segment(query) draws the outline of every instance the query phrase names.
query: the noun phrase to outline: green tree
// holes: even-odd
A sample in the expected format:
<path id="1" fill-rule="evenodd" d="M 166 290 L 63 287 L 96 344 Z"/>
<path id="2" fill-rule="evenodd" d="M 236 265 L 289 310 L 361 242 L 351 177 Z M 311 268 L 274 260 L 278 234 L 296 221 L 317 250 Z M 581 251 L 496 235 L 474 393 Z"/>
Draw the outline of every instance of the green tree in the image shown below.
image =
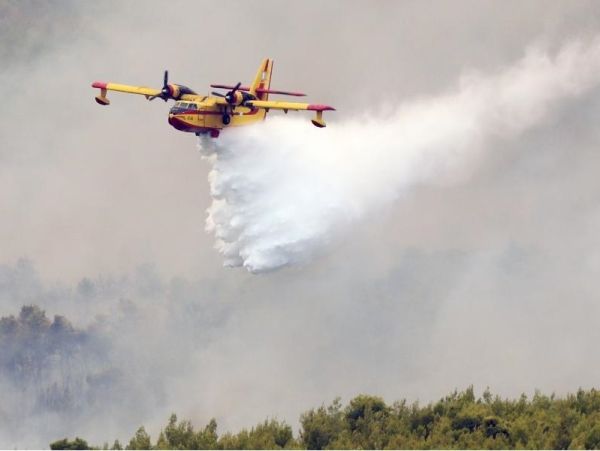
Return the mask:
<path id="1" fill-rule="evenodd" d="M 141 426 L 136 432 L 134 436 L 130 440 L 126 448 L 130 450 L 140 450 L 149 449 L 152 447 L 151 443 L 151 439 L 143 426 Z"/>
<path id="2" fill-rule="evenodd" d="M 524 395 L 515 400 L 502 399 L 487 390 L 478 399 L 470 387 L 462 392 L 456 391 L 434 403 L 421 406 L 417 403 L 410 405 L 403 401 L 388 405 L 381 398 L 359 394 L 344 407 L 337 398 L 331 405 L 309 410 L 301 416 L 301 427 L 299 438 L 295 438 L 290 425 L 273 419 L 267 420 L 250 429 L 243 429 L 236 434 L 228 432 L 218 437 L 216 420 L 211 420 L 204 428 L 196 431 L 189 421 L 178 421 L 174 414 L 170 417 L 167 425 L 160 433 L 155 447 L 161 449 L 285 449 L 304 447 L 314 449 L 400 448 L 425 449 L 600 449 L 600 396 L 598 392 L 580 390 L 575 394 L 560 398 L 536 393 L 530 400 Z M 152 448 L 151 440 L 142 426 L 129 442 L 128 449 Z M 51 443 L 51 449 L 85 449 L 90 447 L 84 439 L 77 438 L 72 441 L 64 439 Z M 120 444 L 116 441 L 112 448 L 119 448 Z"/>
<path id="3" fill-rule="evenodd" d="M 380 449 L 386 446 L 389 439 L 388 428 L 389 430 L 390 409 L 381 398 L 367 395 L 360 395 L 351 400 L 345 411 L 345 419 L 347 424 L 347 428 L 351 433 L 354 444 L 359 447 L 365 449 Z"/>
<path id="4" fill-rule="evenodd" d="M 218 446 L 223 449 L 285 449 L 298 448 L 299 445 L 294 438 L 291 427 L 284 422 L 271 419 L 260 424 L 253 428 L 249 431 L 244 429 L 235 435 L 229 433 L 225 434 L 219 439 Z"/>
<path id="5" fill-rule="evenodd" d="M 217 443 L 218 439 L 217 430 L 217 424 L 216 419 L 212 418 L 203 430 L 197 432 L 194 441 L 194 446 L 198 449 L 217 449 Z"/>
<path id="6" fill-rule="evenodd" d="M 586 434 L 584 444 L 586 449 L 600 449 L 600 424 L 597 424 Z"/>
<path id="7" fill-rule="evenodd" d="M 331 405 L 326 408 L 322 406 L 317 409 L 313 409 L 303 414 L 300 419 L 302 428 L 300 434 L 300 439 L 302 446 L 311 449 L 326 449 L 331 442 L 335 441 L 344 429 L 344 419 L 341 410 L 341 403 L 339 398 L 336 398 Z"/>
<path id="8" fill-rule="evenodd" d="M 56 441 L 50 444 L 50 449 L 55 450 L 86 450 L 91 448 L 86 441 L 78 437 L 71 441 L 66 438 Z"/>
<path id="9" fill-rule="evenodd" d="M 164 430 L 164 437 L 166 440 L 166 449 L 195 449 L 195 436 L 192 424 L 188 421 L 181 421 L 178 425 L 176 414 L 171 414 L 168 424 Z"/>

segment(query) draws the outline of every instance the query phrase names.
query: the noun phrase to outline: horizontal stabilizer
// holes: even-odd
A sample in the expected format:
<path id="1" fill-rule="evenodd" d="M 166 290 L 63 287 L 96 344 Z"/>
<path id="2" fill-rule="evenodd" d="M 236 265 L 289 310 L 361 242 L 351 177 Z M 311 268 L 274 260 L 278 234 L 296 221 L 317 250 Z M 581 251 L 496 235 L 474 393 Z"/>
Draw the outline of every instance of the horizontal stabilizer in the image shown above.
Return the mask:
<path id="1" fill-rule="evenodd" d="M 257 94 L 276 94 L 301 97 L 302 96 L 306 96 L 306 94 L 298 92 L 293 92 L 277 90 L 257 88 L 256 90 Z M 235 88 L 235 86 L 226 85 L 218 84 L 211 84 L 210 86 L 213 88 L 223 89 L 227 89 L 231 90 Z M 240 86 L 237 90 L 246 92 L 250 91 L 250 87 L 246 86 Z"/>
<path id="2" fill-rule="evenodd" d="M 233 85 L 212 84 L 211 84 L 210 87 L 214 88 L 232 90 L 237 87 Z M 235 90 L 242 91 L 248 91 L 251 89 L 247 86 L 240 86 Z"/>
<path id="3" fill-rule="evenodd" d="M 281 90 L 263 89 L 259 88 L 255 91 L 257 91 L 257 93 L 277 94 L 302 97 L 300 96 L 306 96 L 306 94 L 297 92 L 279 91 Z"/>

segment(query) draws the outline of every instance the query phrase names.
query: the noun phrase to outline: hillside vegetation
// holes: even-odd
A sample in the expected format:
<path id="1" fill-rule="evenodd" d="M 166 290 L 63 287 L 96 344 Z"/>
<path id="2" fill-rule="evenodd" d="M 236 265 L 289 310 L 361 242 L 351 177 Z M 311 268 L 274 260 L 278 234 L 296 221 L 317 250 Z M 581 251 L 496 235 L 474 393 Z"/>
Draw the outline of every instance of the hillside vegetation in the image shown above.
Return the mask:
<path id="1" fill-rule="evenodd" d="M 299 433 L 295 435 L 288 424 L 273 419 L 267 420 L 248 430 L 218 435 L 216 420 L 211 420 L 206 426 L 196 429 L 188 420 L 179 421 L 173 413 L 156 440 L 152 440 L 144 428 L 140 427 L 130 440 L 122 445 L 118 440 L 113 443 L 111 449 L 345 449 L 445 449 L 452 448 L 477 449 L 600 449 L 600 392 L 593 389 L 589 391 L 580 390 L 563 398 L 544 395 L 538 392 L 530 399 L 524 395 L 515 400 L 502 399 L 487 390 L 477 399 L 471 387 L 462 392 L 455 392 L 434 403 L 422 406 L 401 401 L 389 405 L 377 396 L 359 395 L 344 406 L 337 400 L 328 406 L 322 406 L 301 414 Z M 59 440 L 50 445 L 52 449 L 82 449 L 90 447 L 85 439 Z M 102 448 L 110 448 L 107 442 Z"/>

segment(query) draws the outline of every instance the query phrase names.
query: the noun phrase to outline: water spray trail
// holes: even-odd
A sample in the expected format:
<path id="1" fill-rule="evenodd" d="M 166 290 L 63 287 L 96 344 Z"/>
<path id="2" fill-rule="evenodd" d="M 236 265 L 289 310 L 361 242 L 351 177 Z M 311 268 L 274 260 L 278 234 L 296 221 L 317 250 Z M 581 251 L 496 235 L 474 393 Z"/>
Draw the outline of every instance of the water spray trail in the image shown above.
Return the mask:
<path id="1" fill-rule="evenodd" d="M 578 41 L 566 45 L 554 56 L 537 49 L 530 49 L 521 61 L 492 75 L 469 73 L 461 77 L 458 89 L 448 94 L 403 103 L 389 116 L 346 119 L 321 130 L 310 126 L 305 118 L 274 117 L 257 126 L 228 130 L 216 142 L 200 141 L 200 147 L 213 166 L 209 179 L 213 201 L 208 211 L 206 230 L 215 234 L 217 248 L 224 257 L 226 266 L 242 266 L 253 272 L 269 271 L 288 265 L 306 262 L 353 221 L 374 213 L 400 196 L 416 183 L 450 183 L 465 176 L 469 167 L 492 136 L 511 138 L 538 124 L 564 101 L 583 94 L 600 83 L 600 37 L 586 43 Z"/>

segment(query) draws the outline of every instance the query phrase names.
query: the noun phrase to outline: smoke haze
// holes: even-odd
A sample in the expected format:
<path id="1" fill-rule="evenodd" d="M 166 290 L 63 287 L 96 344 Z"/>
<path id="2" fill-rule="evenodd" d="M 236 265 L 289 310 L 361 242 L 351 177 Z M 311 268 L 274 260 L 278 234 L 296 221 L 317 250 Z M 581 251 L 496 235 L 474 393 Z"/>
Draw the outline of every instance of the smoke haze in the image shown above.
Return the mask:
<path id="1" fill-rule="evenodd" d="M 6 318 L 0 362 L 0 447 L 43 447 L 59 437 L 80 435 L 95 444 L 130 437 L 143 423 L 154 439 L 172 411 L 200 425 L 215 416 L 221 432 L 251 426 L 271 415 L 296 425 L 300 412 L 340 396 L 346 400 L 360 392 L 426 402 L 469 384 L 510 397 L 539 390 L 561 393 L 597 385 L 600 375 L 598 351 L 600 228 L 598 45 L 600 18 L 598 2 L 320 2 L 286 3 L 284 15 L 279 2 L 232 2 L 227 9 L 212 2 L 49 2 L 19 1 L 0 4 L 0 317 Z M 195 136 L 173 131 L 166 122 L 167 105 L 115 93 L 105 109 L 93 102 L 92 80 L 156 86 L 168 67 L 172 80 L 204 93 L 210 83 L 248 82 L 263 57 L 275 58 L 273 88 L 307 91 L 310 101 L 334 105 L 326 130 L 315 130 L 305 113 L 275 114 L 263 125 L 221 135 L 217 154 L 197 151 Z M 23 380 L 15 371 L 25 357 L 33 372 Z M 46 317 L 27 314 L 26 305 L 39 305 Z M 224 262 L 262 273 L 222 267 Z"/>

